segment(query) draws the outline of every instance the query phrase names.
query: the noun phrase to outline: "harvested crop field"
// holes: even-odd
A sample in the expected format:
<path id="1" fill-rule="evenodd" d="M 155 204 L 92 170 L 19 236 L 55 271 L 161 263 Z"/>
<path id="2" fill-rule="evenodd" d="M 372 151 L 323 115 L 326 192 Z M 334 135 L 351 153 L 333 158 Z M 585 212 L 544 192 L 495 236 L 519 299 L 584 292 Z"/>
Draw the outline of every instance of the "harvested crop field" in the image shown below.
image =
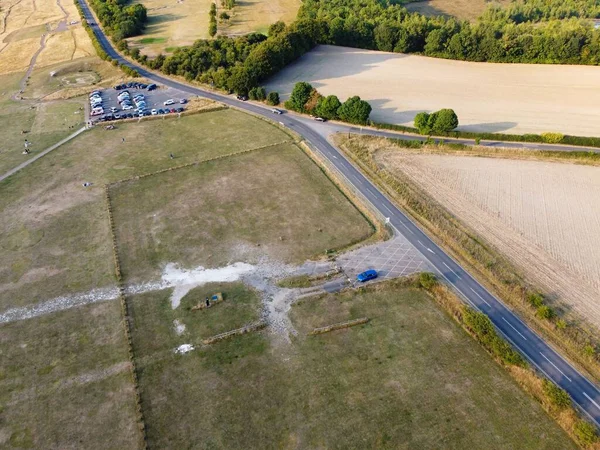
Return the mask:
<path id="1" fill-rule="evenodd" d="M 600 167 L 554 162 L 420 153 L 412 151 L 405 151 L 383 144 L 375 154 L 375 160 L 390 171 L 406 175 L 480 236 L 506 256 L 531 280 L 570 311 L 600 327 L 600 246 L 596 245 L 600 230 Z"/>
<path id="2" fill-rule="evenodd" d="M 296 82 L 308 81 L 324 95 L 337 94 L 342 101 L 351 96 L 357 95 L 370 102 L 373 108 L 371 119 L 377 122 L 411 125 L 417 112 L 453 108 L 459 117 L 460 129 L 470 131 L 500 132 L 520 134 L 527 133 L 560 132 L 573 135 L 600 136 L 600 91 L 596 88 L 600 75 L 600 67 L 582 66 L 476 63 L 331 46 L 318 46 L 269 80 L 266 88 L 279 92 L 286 100 Z"/>
<path id="3" fill-rule="evenodd" d="M 416 12 L 428 16 L 449 16 L 464 20 L 474 21 L 483 14 L 486 9 L 491 6 L 497 7 L 508 2 L 507 0 L 500 1 L 480 0 L 424 0 L 422 1 L 415 1 L 402 5 L 410 12 Z"/>

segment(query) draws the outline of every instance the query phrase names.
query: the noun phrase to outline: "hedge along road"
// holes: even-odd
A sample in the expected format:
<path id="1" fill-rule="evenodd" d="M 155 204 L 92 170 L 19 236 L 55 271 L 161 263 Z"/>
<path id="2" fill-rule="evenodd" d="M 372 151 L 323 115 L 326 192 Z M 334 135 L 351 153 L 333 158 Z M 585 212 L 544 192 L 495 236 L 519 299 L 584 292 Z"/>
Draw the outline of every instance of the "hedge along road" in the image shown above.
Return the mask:
<path id="1" fill-rule="evenodd" d="M 547 343 L 525 324 L 498 299 L 489 292 L 436 244 L 365 177 L 361 172 L 327 141 L 326 137 L 332 130 L 328 125 L 311 121 L 293 115 L 287 114 L 278 117 L 282 126 L 291 128 L 305 139 L 340 172 L 351 185 L 364 196 L 374 209 L 389 220 L 390 224 L 412 244 L 432 265 L 436 270 L 462 297 L 468 304 L 487 315 L 502 334 L 536 367 L 550 379 L 568 392 L 574 401 L 595 424 L 600 428 L 600 389 L 572 366 Z M 223 103 L 265 117 L 274 117 L 269 109 L 255 104 L 235 100 L 231 97 L 194 87 L 160 76 L 126 60 L 118 54 L 97 24 L 91 28 L 109 57 L 136 70 L 143 76 L 155 82 L 195 95 Z M 579 147 L 527 143 L 519 146 L 511 143 L 510 147 L 518 147 L 542 150 L 585 150 Z M 78 0 L 88 22 L 96 22 L 85 0 Z M 409 140 L 415 137 L 385 132 L 372 132 L 363 128 L 364 133 L 395 137 Z M 338 131 L 355 131 L 356 128 L 334 124 Z M 474 140 L 460 139 L 451 141 L 474 146 Z M 488 142 L 489 145 L 499 145 L 501 142 Z"/>

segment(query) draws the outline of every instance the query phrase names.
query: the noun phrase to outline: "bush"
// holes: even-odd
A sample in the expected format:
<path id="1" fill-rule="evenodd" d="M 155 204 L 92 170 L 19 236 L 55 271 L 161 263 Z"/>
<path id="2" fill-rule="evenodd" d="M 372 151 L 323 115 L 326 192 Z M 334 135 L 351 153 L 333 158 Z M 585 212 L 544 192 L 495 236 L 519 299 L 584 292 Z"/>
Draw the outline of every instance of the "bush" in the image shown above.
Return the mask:
<path id="1" fill-rule="evenodd" d="M 257 96 L 256 92 L 257 88 L 255 87 L 251 89 L 250 89 L 248 93 L 248 96 L 250 100 L 257 100 Z"/>
<path id="2" fill-rule="evenodd" d="M 438 284 L 438 281 L 436 277 L 433 273 L 428 272 L 424 272 L 419 274 L 419 283 L 421 287 L 427 290 L 431 289 Z"/>
<path id="3" fill-rule="evenodd" d="M 359 124 L 367 124 L 370 113 L 372 109 L 371 105 L 366 101 L 362 100 L 358 96 L 354 96 L 347 99 L 339 108 L 337 112 L 338 118 L 348 123 Z"/>
<path id="4" fill-rule="evenodd" d="M 266 91 L 265 87 L 257 87 L 256 90 L 256 100 L 260 101 L 264 101 L 266 98 Z"/>
<path id="5" fill-rule="evenodd" d="M 579 442 L 584 445 L 589 446 L 593 444 L 598 440 L 598 436 L 596 432 L 596 428 L 588 422 L 584 420 L 579 420 L 575 425 L 573 430 L 576 437 Z"/>
<path id="6" fill-rule="evenodd" d="M 226 21 L 230 19 L 230 15 L 225 12 L 222 12 L 219 16 L 219 17 L 222 21 Z"/>
<path id="7" fill-rule="evenodd" d="M 595 356 L 596 352 L 596 351 L 593 345 L 589 344 L 588 344 L 584 346 L 584 354 L 586 354 L 586 356 L 593 357 Z"/>
<path id="8" fill-rule="evenodd" d="M 278 92 L 270 92 L 267 97 L 267 103 L 270 105 L 275 106 L 279 105 L 280 101 L 280 100 Z"/>
<path id="9" fill-rule="evenodd" d="M 542 133 L 541 136 L 543 138 L 544 142 L 551 143 L 558 143 L 562 142 L 565 136 L 561 133 L 549 132 L 545 132 L 547 133 Z"/>
<path id="10" fill-rule="evenodd" d="M 217 31 L 217 25 L 216 20 L 212 20 L 212 18 L 209 24 L 209 34 L 212 38 L 213 37 L 216 35 Z"/>
<path id="11" fill-rule="evenodd" d="M 425 112 L 421 112 L 416 115 L 414 120 L 414 124 L 420 134 L 431 134 L 431 129 L 429 123 L 430 114 Z"/>
<path id="12" fill-rule="evenodd" d="M 528 302 L 535 308 L 538 308 L 544 305 L 544 298 L 542 294 L 536 293 L 529 293 L 527 297 Z"/>
<path id="13" fill-rule="evenodd" d="M 443 109 L 431 115 L 434 116 L 435 114 L 435 121 L 430 125 L 433 132 L 438 133 L 446 133 L 451 131 L 455 129 L 459 124 L 457 114 L 451 109 Z"/>
<path id="14" fill-rule="evenodd" d="M 538 307 L 536 313 L 538 317 L 543 319 L 550 320 L 556 316 L 556 314 L 554 310 L 550 307 L 546 305 L 541 305 L 543 306 Z"/>
<path id="15" fill-rule="evenodd" d="M 298 82 L 294 87 L 291 94 L 289 99 L 285 103 L 286 108 L 296 111 L 301 112 L 305 112 L 305 105 L 308 101 L 312 93 L 313 89 L 312 85 L 306 82 Z"/>
<path id="16" fill-rule="evenodd" d="M 544 392 L 552 404 L 557 407 L 563 409 L 571 406 L 571 399 L 568 393 L 548 379 L 544 379 L 542 386 Z"/>
<path id="17" fill-rule="evenodd" d="M 332 95 L 325 97 L 321 97 L 316 105 L 315 112 L 318 116 L 329 120 L 333 120 L 338 118 L 337 111 L 342 105 L 337 96 Z"/>

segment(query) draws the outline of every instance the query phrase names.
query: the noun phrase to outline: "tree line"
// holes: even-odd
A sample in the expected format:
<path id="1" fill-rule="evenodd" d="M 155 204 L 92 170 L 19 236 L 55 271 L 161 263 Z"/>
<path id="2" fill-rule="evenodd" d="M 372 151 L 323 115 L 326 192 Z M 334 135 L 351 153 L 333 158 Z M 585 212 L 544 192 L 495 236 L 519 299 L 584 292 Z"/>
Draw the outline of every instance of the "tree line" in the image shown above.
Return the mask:
<path id="1" fill-rule="evenodd" d="M 106 31 L 117 44 L 124 39 L 133 36 L 140 34 L 143 30 L 147 19 L 147 10 L 142 4 L 136 4 L 127 6 L 127 0 L 90 0 L 91 5 Z"/>

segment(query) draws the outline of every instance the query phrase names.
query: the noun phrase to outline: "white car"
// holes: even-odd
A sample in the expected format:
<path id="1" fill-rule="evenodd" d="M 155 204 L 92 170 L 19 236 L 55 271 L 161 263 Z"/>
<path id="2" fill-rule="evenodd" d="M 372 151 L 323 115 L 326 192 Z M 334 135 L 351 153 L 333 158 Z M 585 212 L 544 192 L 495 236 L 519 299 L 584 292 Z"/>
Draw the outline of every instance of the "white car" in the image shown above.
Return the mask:
<path id="1" fill-rule="evenodd" d="M 165 106 L 172 105 L 175 103 L 173 99 L 169 99 L 164 102 L 164 104 Z"/>
<path id="2" fill-rule="evenodd" d="M 93 116 L 97 115 L 101 115 L 105 113 L 104 112 L 103 108 L 99 107 L 100 108 L 93 108 L 91 112 L 91 115 Z"/>
<path id="3" fill-rule="evenodd" d="M 125 110 L 131 110 L 135 108 L 133 106 L 128 104 L 128 105 L 123 106 L 122 109 Z"/>
<path id="4" fill-rule="evenodd" d="M 119 110 L 115 107 L 111 107 L 110 110 L 113 114 L 114 113 L 118 111 Z"/>
<path id="5" fill-rule="evenodd" d="M 152 115 L 157 115 L 158 113 L 157 109 L 152 109 L 151 112 Z"/>
<path id="6" fill-rule="evenodd" d="M 278 115 L 282 114 L 282 111 L 276 108 L 272 108 L 274 109 L 271 109 L 271 112 L 275 114 L 279 114 Z"/>

